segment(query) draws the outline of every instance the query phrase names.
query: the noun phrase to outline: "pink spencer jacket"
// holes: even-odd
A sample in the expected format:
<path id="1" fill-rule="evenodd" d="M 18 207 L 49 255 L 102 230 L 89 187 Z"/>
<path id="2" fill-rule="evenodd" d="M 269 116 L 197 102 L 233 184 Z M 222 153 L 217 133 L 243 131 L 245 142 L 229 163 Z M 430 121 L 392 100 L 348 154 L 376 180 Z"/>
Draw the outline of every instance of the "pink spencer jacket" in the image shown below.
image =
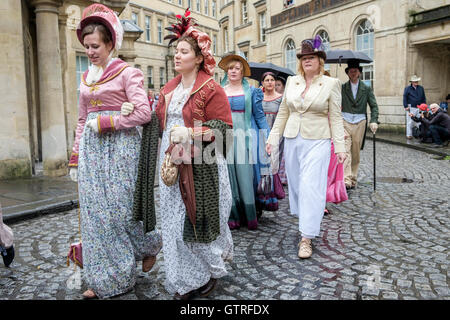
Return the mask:
<path id="1" fill-rule="evenodd" d="M 133 127 L 144 124 L 150 121 L 151 117 L 151 110 L 146 92 L 143 87 L 143 73 L 139 69 L 133 68 L 120 59 L 116 59 L 107 67 L 99 81 L 90 85 L 86 84 L 87 71 L 83 74 L 80 86 L 79 107 L 79 114 L 76 135 L 71 156 L 69 163 L 69 167 L 74 167 L 78 166 L 78 161 L 79 143 L 84 129 L 87 116 L 90 112 L 107 111 L 121 111 L 121 105 L 125 102 L 131 102 L 134 106 L 133 112 L 127 116 L 120 115 L 109 116 L 105 115 L 96 117 L 99 129 L 99 134 Z"/>

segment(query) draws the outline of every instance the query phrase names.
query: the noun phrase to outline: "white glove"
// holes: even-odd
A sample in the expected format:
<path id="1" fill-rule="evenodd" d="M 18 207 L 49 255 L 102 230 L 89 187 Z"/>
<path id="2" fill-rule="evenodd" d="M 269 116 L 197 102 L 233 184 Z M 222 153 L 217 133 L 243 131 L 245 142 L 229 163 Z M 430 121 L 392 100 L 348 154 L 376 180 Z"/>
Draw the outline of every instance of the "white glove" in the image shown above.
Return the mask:
<path id="1" fill-rule="evenodd" d="M 100 132 L 99 131 L 97 120 L 96 118 L 94 119 L 92 119 L 86 122 L 86 126 L 93 130 L 96 133 Z"/>
<path id="2" fill-rule="evenodd" d="M 188 128 L 183 126 L 173 126 L 170 131 L 171 143 L 184 143 L 189 142 L 192 138 L 192 132 L 193 132 L 192 128 Z"/>
<path id="3" fill-rule="evenodd" d="M 375 134 L 377 130 L 378 126 L 378 124 L 374 122 L 373 122 L 369 124 L 369 127 L 373 134 Z"/>
<path id="4" fill-rule="evenodd" d="M 134 109 L 134 105 L 132 103 L 128 102 L 124 102 L 121 107 L 121 114 L 125 116 L 129 115 Z"/>
<path id="5" fill-rule="evenodd" d="M 69 174 L 72 181 L 77 182 L 78 180 L 78 172 L 77 174 L 78 169 L 74 167 L 73 167 L 69 169 Z"/>

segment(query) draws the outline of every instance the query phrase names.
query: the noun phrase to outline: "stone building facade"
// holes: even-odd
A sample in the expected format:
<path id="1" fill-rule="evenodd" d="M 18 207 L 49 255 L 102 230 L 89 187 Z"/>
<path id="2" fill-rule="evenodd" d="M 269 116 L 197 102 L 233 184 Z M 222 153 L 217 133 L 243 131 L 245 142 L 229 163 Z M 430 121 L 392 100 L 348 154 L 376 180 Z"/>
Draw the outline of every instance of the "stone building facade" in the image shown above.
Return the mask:
<path id="1" fill-rule="evenodd" d="M 400 129 L 405 125 L 405 117 L 402 105 L 403 91 L 411 75 L 416 74 L 421 77 L 429 103 L 442 101 L 450 91 L 450 2 L 446 0 L 267 0 L 222 0 L 220 10 L 220 24 L 224 51 L 236 52 L 243 51 L 251 62 L 269 62 L 296 70 L 299 65 L 295 54 L 303 39 L 312 38 L 319 34 L 329 49 L 349 49 L 363 51 L 373 59 L 373 63 L 364 65 L 362 79 L 373 87 L 380 109 L 381 128 Z M 326 66 L 332 76 L 337 77 L 342 81 L 349 81 L 344 71 L 346 65 L 331 64 Z"/>
<path id="2" fill-rule="evenodd" d="M 167 48 L 167 41 L 163 40 L 167 32 L 164 28 L 175 22 L 175 14 L 183 14 L 186 6 L 191 6 L 192 16 L 199 20 L 199 28 L 209 34 L 214 41 L 213 49 L 218 60 L 222 54 L 219 45 L 218 8 L 216 0 L 23 0 L 0 0 L 0 48 L 2 62 L 0 68 L 0 78 L 3 84 L 0 88 L 0 108 L 2 115 L 0 119 L 0 179 L 30 176 L 39 173 L 51 176 L 67 175 L 67 165 L 74 139 L 78 113 L 78 89 L 82 73 L 88 68 L 89 62 L 84 49 L 77 39 L 76 30 L 84 8 L 95 2 L 104 4 L 118 13 L 125 31 L 123 44 L 118 56 L 143 71 L 145 78 L 145 86 L 157 91 L 174 76 L 173 61 L 173 49 Z M 215 76 L 220 81 L 218 72 Z"/>
<path id="3" fill-rule="evenodd" d="M 78 89 L 81 75 L 87 68 L 89 63 L 83 48 L 77 39 L 75 30 L 84 8 L 95 2 L 107 5 L 118 13 L 125 30 L 124 43 L 118 55 L 132 66 L 140 68 L 144 74 L 146 87 L 157 91 L 174 76 L 173 51 L 163 39 L 167 32 L 164 28 L 175 22 L 175 14 L 183 14 L 186 7 L 190 7 L 194 18 L 198 20 L 199 28 L 208 33 L 213 41 L 213 51 L 218 62 L 224 54 L 243 52 L 249 61 L 270 62 L 297 70 L 297 62 L 295 53 L 303 39 L 320 35 L 330 49 L 353 49 L 365 51 L 375 62 L 364 66 L 363 79 L 373 87 L 380 106 L 381 127 L 403 127 L 405 122 L 402 104 L 402 92 L 412 74 L 420 75 L 429 102 L 440 102 L 450 91 L 450 2 L 446 0 L 205 0 L 0 0 L 0 81 L 0 111 L 0 179 L 28 176 L 41 172 L 45 175 L 67 175 L 67 164 L 74 138 L 78 112 Z M 332 76 L 347 82 L 344 66 L 333 65 L 326 65 Z M 218 82 L 223 76 L 223 72 L 217 67 L 214 76 Z"/>

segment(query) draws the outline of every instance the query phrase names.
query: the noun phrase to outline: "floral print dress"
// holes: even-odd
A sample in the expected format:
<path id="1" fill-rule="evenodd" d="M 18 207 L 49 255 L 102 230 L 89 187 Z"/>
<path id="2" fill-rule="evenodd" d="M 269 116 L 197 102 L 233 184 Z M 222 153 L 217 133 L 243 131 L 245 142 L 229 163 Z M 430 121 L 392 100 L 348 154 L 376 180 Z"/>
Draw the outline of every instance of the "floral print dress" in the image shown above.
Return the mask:
<path id="1" fill-rule="evenodd" d="M 88 127 L 85 127 L 80 143 L 79 154 L 78 178 L 81 216 L 81 230 L 83 246 L 83 279 L 89 288 L 93 290 L 100 299 L 107 298 L 124 293 L 132 289 L 136 283 L 137 269 L 136 260 L 141 260 L 148 255 L 156 255 L 161 248 L 161 235 L 155 231 L 144 234 L 142 221 L 132 220 L 133 196 L 137 174 L 141 138 L 136 128 L 126 129 L 108 133 L 98 134 Z M 98 114 L 105 115 L 117 114 L 117 111 L 90 112 L 86 120 L 95 119 Z"/>
<path id="2" fill-rule="evenodd" d="M 233 255 L 233 245 L 231 233 L 227 223 L 231 208 L 231 191 L 226 161 L 223 156 L 218 154 L 219 198 L 220 234 L 217 239 L 210 243 L 192 243 L 183 241 L 183 234 L 186 211 L 181 195 L 178 182 L 171 186 L 166 186 L 160 176 L 159 181 L 160 203 L 159 213 L 161 221 L 161 229 L 163 241 L 164 264 L 165 270 L 165 288 L 172 295 L 176 293 L 183 295 L 204 285 L 212 278 L 221 278 L 227 274 L 224 260 L 231 260 Z M 163 133 L 161 144 L 159 161 L 160 165 L 164 158 L 166 149 L 170 146 L 169 135 L 170 129 L 176 125 L 185 126 L 182 114 L 182 110 L 189 97 L 193 86 L 184 89 L 181 82 L 174 91 L 168 108 L 166 128 Z"/>

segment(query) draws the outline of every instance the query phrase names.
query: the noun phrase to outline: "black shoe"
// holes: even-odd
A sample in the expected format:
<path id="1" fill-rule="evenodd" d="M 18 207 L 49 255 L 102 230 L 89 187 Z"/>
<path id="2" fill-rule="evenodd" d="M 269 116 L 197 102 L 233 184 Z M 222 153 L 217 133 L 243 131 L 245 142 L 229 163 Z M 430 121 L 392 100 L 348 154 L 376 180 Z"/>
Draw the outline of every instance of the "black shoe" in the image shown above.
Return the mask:
<path id="1" fill-rule="evenodd" d="M 214 289 L 217 283 L 217 279 L 213 278 L 209 278 L 211 279 L 203 286 L 198 289 L 199 295 L 203 297 L 205 297 L 209 295 Z"/>
<path id="2" fill-rule="evenodd" d="M 4 249 L 2 255 L 1 253 L 5 266 L 5 267 L 9 267 L 13 260 L 15 255 L 14 248 L 12 245 L 10 248 Z"/>
<path id="3" fill-rule="evenodd" d="M 197 290 L 193 290 L 183 295 L 181 295 L 178 293 L 175 294 L 174 299 L 177 300 L 192 300 L 198 292 Z"/>

